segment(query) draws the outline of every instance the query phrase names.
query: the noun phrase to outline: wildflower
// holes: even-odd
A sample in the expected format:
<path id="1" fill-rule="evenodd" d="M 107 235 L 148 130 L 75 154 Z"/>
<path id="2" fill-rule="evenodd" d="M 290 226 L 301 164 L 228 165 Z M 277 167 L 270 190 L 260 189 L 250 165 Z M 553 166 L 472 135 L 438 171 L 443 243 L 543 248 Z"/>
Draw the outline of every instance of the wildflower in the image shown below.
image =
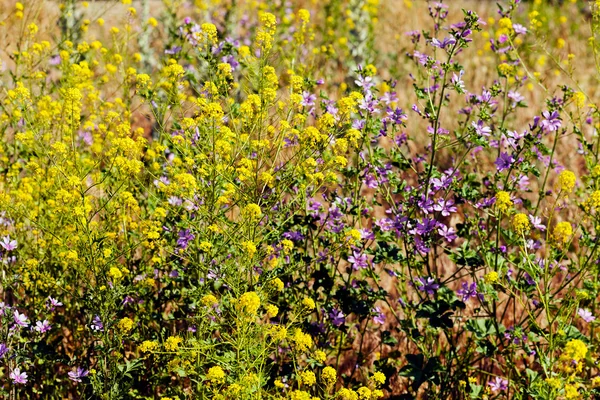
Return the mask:
<path id="1" fill-rule="evenodd" d="M 247 314 L 252 315 L 256 315 L 257 311 L 260 306 L 260 298 L 257 293 L 252 291 L 253 292 L 247 292 L 242 295 L 239 299 L 239 303 L 241 307 Z"/>
<path id="2" fill-rule="evenodd" d="M 300 380 L 302 384 L 303 385 L 307 386 L 311 386 L 315 384 L 316 383 L 316 379 L 315 374 L 311 371 L 304 371 L 300 373 Z"/>
<path id="3" fill-rule="evenodd" d="M 316 361 L 320 363 L 324 363 L 326 361 L 327 357 L 326 353 L 324 351 L 320 350 L 316 350 L 313 357 Z"/>
<path id="4" fill-rule="evenodd" d="M 376 324 L 383 325 L 385 322 L 386 318 L 385 314 L 381 311 L 380 307 L 374 307 L 373 312 L 377 313 L 373 319 L 373 320 Z"/>
<path id="5" fill-rule="evenodd" d="M 281 292 L 284 288 L 284 285 L 280 278 L 276 278 L 271 281 L 271 285 L 274 287 L 277 292 Z"/>
<path id="6" fill-rule="evenodd" d="M 529 220 L 534 228 L 538 229 L 543 232 L 547 228 L 542 224 L 541 219 L 541 217 L 529 215 Z"/>
<path id="7" fill-rule="evenodd" d="M 280 309 L 276 306 L 270 304 L 265 307 L 266 313 L 269 318 L 273 318 L 278 315 L 279 310 Z"/>
<path id="8" fill-rule="evenodd" d="M 123 275 L 120 269 L 116 267 L 111 267 L 109 271 L 108 275 L 116 281 L 117 280 L 121 279 L 123 276 Z"/>
<path id="9" fill-rule="evenodd" d="M 133 320 L 127 317 L 125 317 L 119 321 L 117 325 L 120 330 L 124 333 L 130 332 L 133 327 L 134 323 L 134 321 Z"/>
<path id="10" fill-rule="evenodd" d="M 30 324 L 29 323 L 27 316 L 24 314 L 19 313 L 18 310 L 14 310 L 13 317 L 15 324 L 21 327 L 26 327 Z"/>
<path id="11" fill-rule="evenodd" d="M 360 268 L 366 268 L 368 265 L 368 260 L 367 255 L 362 253 L 359 251 L 353 251 L 353 255 L 348 257 L 348 260 L 352 265 L 353 270 L 357 270 Z"/>
<path id="12" fill-rule="evenodd" d="M 201 303 L 206 307 L 213 307 L 217 305 L 218 304 L 218 300 L 217 299 L 214 295 L 210 294 L 207 295 L 206 295 L 201 299 Z"/>
<path id="13" fill-rule="evenodd" d="M 558 180 L 558 190 L 563 191 L 567 193 L 571 193 L 575 187 L 576 179 L 575 174 L 569 170 L 565 170 L 560 173 Z"/>
<path id="14" fill-rule="evenodd" d="M 561 367 L 564 371 L 568 373 L 581 372 L 583 368 L 582 362 L 581 361 L 585 359 L 588 351 L 587 347 L 584 342 L 578 339 L 572 339 L 566 344 L 563 352 L 559 358 L 559 360 L 561 363 Z"/>
<path id="15" fill-rule="evenodd" d="M 357 390 L 358 398 L 361 400 L 370 400 L 372 395 L 372 394 L 371 390 L 367 387 L 363 387 L 365 386 L 361 387 Z"/>
<path id="16" fill-rule="evenodd" d="M 555 226 L 553 232 L 553 237 L 558 243 L 562 244 L 566 244 L 569 240 L 573 233 L 572 227 L 569 222 L 564 221 L 559 223 Z"/>
<path id="17" fill-rule="evenodd" d="M 561 121 L 559 117 L 559 114 L 556 110 L 551 113 L 548 111 L 544 111 L 541 115 L 545 118 L 540 123 L 540 125 L 545 132 L 552 132 L 558 130 L 561 126 Z"/>
<path id="18" fill-rule="evenodd" d="M 166 341 L 164 345 L 165 350 L 170 351 L 174 351 L 178 350 L 180 344 L 182 343 L 183 339 L 177 336 L 170 336 Z"/>
<path id="19" fill-rule="evenodd" d="M 17 367 L 11 372 L 9 376 L 15 384 L 26 384 L 28 376 L 26 372 L 22 372 L 21 373 L 20 368 Z"/>
<path id="20" fill-rule="evenodd" d="M 517 234 L 522 235 L 526 233 L 529 229 L 530 228 L 529 224 L 529 220 L 527 216 L 527 215 L 520 213 L 514 216 L 512 221 L 513 227 L 515 230 Z"/>
<path id="21" fill-rule="evenodd" d="M 159 346 L 158 342 L 146 340 L 139 346 L 139 350 L 143 352 L 150 352 L 156 350 Z"/>
<path id="22" fill-rule="evenodd" d="M 488 382 L 488 386 L 490 387 L 492 391 L 496 392 L 500 391 L 504 391 L 508 389 L 508 381 L 504 379 L 499 377 L 494 377 L 496 378 L 492 381 Z"/>
<path id="23" fill-rule="evenodd" d="M 462 297 L 462 301 L 467 301 L 472 298 L 477 297 L 482 301 L 483 301 L 483 295 L 477 292 L 477 286 L 476 282 L 472 282 L 471 284 L 466 283 L 468 282 L 463 282 L 462 284 L 462 288 L 457 291 L 457 294 L 461 296 Z"/>
<path id="24" fill-rule="evenodd" d="M 54 311 L 56 307 L 59 307 L 64 305 L 56 299 L 55 299 L 50 296 L 49 295 L 46 306 L 50 311 Z"/>
<path id="25" fill-rule="evenodd" d="M 417 289 L 421 291 L 425 291 L 427 294 L 432 295 L 438 290 L 440 286 L 436 283 L 434 279 L 430 277 L 421 277 L 417 279 L 420 285 L 416 287 L 418 288 Z"/>
<path id="26" fill-rule="evenodd" d="M 9 349 L 7 345 L 3 343 L 0 343 L 0 358 L 3 358 L 9 351 Z"/>
<path id="27" fill-rule="evenodd" d="M 495 271 L 492 271 L 490 272 L 484 276 L 484 281 L 489 284 L 492 284 L 497 282 L 499 278 L 499 274 Z"/>
<path id="28" fill-rule="evenodd" d="M 350 389 L 346 388 L 342 388 L 338 393 L 338 398 L 344 400 L 358 400 L 358 396 L 356 392 Z"/>
<path id="29" fill-rule="evenodd" d="M 315 308 L 315 301 L 310 298 L 304 298 L 302 302 L 302 305 L 306 308 L 310 310 L 314 310 Z"/>
<path id="30" fill-rule="evenodd" d="M 585 309 L 579 308 L 577 312 L 577 313 L 584 321 L 588 323 L 593 321 L 594 319 L 595 321 L 595 316 L 593 316 L 592 312 L 587 309 Z"/>
<path id="31" fill-rule="evenodd" d="M 219 366 L 212 366 L 208 371 L 206 378 L 208 380 L 213 384 L 223 384 L 225 381 L 225 373 L 221 367 Z"/>
<path id="32" fill-rule="evenodd" d="M 89 373 L 90 372 L 81 367 L 77 367 L 75 371 L 70 371 L 68 374 L 69 379 L 75 382 L 82 382 L 82 378 L 86 377 Z"/>
<path id="33" fill-rule="evenodd" d="M 509 193 L 508 193 L 504 191 L 499 191 L 496 195 L 496 202 L 495 202 L 497 210 L 501 213 L 505 213 L 512 207 L 513 203 L 510 197 Z"/>
<path id="34" fill-rule="evenodd" d="M 51 328 L 51 326 L 48 320 L 43 320 L 45 321 L 38 321 L 37 320 L 36 325 L 33 329 L 38 332 L 40 333 L 44 333 L 50 330 Z"/>
<path id="35" fill-rule="evenodd" d="M 513 164 L 514 160 L 513 156 L 507 153 L 503 152 L 502 151 L 494 164 L 497 166 L 497 172 L 501 172 L 510 168 Z"/>
<path id="36" fill-rule="evenodd" d="M 383 385 L 386 381 L 386 375 L 381 372 L 377 371 L 371 376 L 371 380 L 376 384 L 374 385 Z"/>
<path id="37" fill-rule="evenodd" d="M 16 249 L 17 247 L 17 241 L 15 240 L 11 240 L 9 236 L 4 236 L 0 242 L 0 246 L 1 246 L 7 251 L 11 251 Z"/>
<path id="38" fill-rule="evenodd" d="M 90 326 L 92 330 L 97 331 L 103 331 L 104 327 L 103 324 L 98 315 L 95 315 Z"/>
<path id="39" fill-rule="evenodd" d="M 323 369 L 323 370 L 321 374 L 321 378 L 324 384 L 328 387 L 333 385 L 337 380 L 337 373 L 335 369 L 329 366 L 328 366 Z"/>
<path id="40" fill-rule="evenodd" d="M 255 222 L 259 220 L 262 216 L 263 215 L 261 209 L 257 204 L 252 203 L 247 205 L 244 209 L 244 213 L 247 219 L 248 218 L 251 222 Z"/>
<path id="41" fill-rule="evenodd" d="M 334 326 L 338 327 L 345 323 L 345 316 L 342 311 L 336 309 L 332 309 L 329 314 L 329 317 L 331 321 Z"/>
<path id="42" fill-rule="evenodd" d="M 291 337 L 291 341 L 295 344 L 298 350 L 302 352 L 307 351 L 311 346 L 312 348 L 313 342 L 312 337 L 308 334 L 304 333 L 301 329 L 296 329 L 293 336 Z"/>

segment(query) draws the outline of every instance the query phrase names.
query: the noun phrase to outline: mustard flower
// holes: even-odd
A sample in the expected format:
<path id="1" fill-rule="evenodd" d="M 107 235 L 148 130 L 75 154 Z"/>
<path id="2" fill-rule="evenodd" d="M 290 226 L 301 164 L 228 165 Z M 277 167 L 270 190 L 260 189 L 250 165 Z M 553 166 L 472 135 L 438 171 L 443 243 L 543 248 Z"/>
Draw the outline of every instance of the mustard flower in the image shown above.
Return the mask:
<path id="1" fill-rule="evenodd" d="M 561 244 L 566 244 L 569 240 L 573 233 L 572 225 L 568 222 L 564 221 L 559 223 L 555 227 L 553 231 L 553 237 L 555 241 Z"/>
<path id="2" fill-rule="evenodd" d="M 184 340 L 182 338 L 175 336 L 170 336 L 166 341 L 164 345 L 164 346 L 167 351 L 176 351 L 179 347 L 180 343 Z"/>
<path id="3" fill-rule="evenodd" d="M 225 381 L 225 373 L 221 367 L 219 366 L 212 366 L 208 371 L 206 378 L 208 380 L 213 384 L 223 384 Z"/>
<path id="4" fill-rule="evenodd" d="M 316 382 L 316 378 L 314 372 L 310 371 L 304 371 L 300 373 L 300 382 L 305 386 L 311 386 L 315 384 Z"/>
<path id="5" fill-rule="evenodd" d="M 499 212 L 504 214 L 508 212 L 508 211 L 513 205 L 513 203 L 510 197 L 509 193 L 508 193 L 504 191 L 499 191 L 496 195 L 496 207 Z"/>
<path id="6" fill-rule="evenodd" d="M 576 181 L 576 177 L 574 173 L 568 170 L 564 170 L 559 174 L 557 186 L 558 186 L 558 190 L 567 193 L 571 193 L 575 187 Z"/>
<path id="7" fill-rule="evenodd" d="M 256 315 L 257 311 L 260 306 L 261 301 L 257 293 L 252 291 L 253 292 L 247 292 L 242 295 L 239 299 L 239 304 L 246 313 L 250 315 Z"/>
<path id="8" fill-rule="evenodd" d="M 127 333 L 132 330 L 134 325 L 134 321 L 128 317 L 124 317 L 119 321 L 117 325 L 120 330 L 124 333 Z"/>
<path id="9" fill-rule="evenodd" d="M 332 386 L 337 380 L 337 373 L 335 369 L 332 367 L 328 366 L 323 369 L 323 370 L 321 374 L 321 378 L 326 387 Z"/>
<path id="10" fill-rule="evenodd" d="M 146 340 L 139 346 L 139 350 L 143 352 L 150 352 L 156 350 L 159 346 L 158 342 Z"/>
<path id="11" fill-rule="evenodd" d="M 513 218 L 512 224 L 517 234 L 522 235 L 529 231 L 530 227 L 528 216 L 523 213 L 518 213 L 520 214 L 516 214 Z"/>
<path id="12" fill-rule="evenodd" d="M 302 305 L 309 310 L 314 310 L 316 306 L 315 305 L 315 301 L 310 298 L 304 298 L 302 301 Z"/>

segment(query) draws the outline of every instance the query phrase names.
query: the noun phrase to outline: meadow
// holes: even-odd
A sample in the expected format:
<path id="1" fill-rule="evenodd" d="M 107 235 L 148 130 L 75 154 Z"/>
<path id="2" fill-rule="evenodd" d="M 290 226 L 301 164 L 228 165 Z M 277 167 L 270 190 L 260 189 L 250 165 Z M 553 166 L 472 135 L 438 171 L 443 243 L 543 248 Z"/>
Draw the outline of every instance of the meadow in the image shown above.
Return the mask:
<path id="1" fill-rule="evenodd" d="M 600 1 L 350 0 L 0 0 L 0 397 L 7 399 L 216 399 L 365 400 L 388 399 L 600 399 L 600 247 L 600 119 L 598 86 L 600 75 Z"/>

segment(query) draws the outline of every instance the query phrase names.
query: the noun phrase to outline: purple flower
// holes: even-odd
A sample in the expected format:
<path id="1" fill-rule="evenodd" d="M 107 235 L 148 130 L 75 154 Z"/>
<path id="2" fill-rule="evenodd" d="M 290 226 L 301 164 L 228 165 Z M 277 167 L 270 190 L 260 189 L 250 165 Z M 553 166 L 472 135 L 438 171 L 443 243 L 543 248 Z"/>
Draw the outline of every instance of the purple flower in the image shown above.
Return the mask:
<path id="1" fill-rule="evenodd" d="M 49 310 L 54 311 L 56 307 L 59 307 L 64 305 L 59 301 L 49 296 L 47 300 L 47 301 L 46 305 Z"/>
<path id="2" fill-rule="evenodd" d="M 23 372 L 20 371 L 20 368 L 16 367 L 10 374 L 10 379 L 12 379 L 14 384 L 26 384 L 27 382 L 27 373 Z"/>
<path id="3" fill-rule="evenodd" d="M 186 230 L 181 230 L 178 235 L 177 246 L 182 249 L 186 249 L 188 247 L 188 243 L 194 239 L 195 239 L 195 235 L 191 233 L 189 229 L 184 229 Z"/>
<path id="4" fill-rule="evenodd" d="M 40 333 L 44 333 L 50 330 L 51 328 L 51 326 L 48 320 L 43 320 L 45 321 L 38 321 L 37 320 L 36 325 L 33 329 L 38 332 Z"/>
<path id="5" fill-rule="evenodd" d="M 330 318 L 333 325 L 337 327 L 345 323 L 345 316 L 341 311 L 336 309 L 332 309 L 329 314 L 329 318 Z"/>
<path id="6" fill-rule="evenodd" d="M 516 34 L 525 34 L 527 33 L 527 29 L 522 25 L 518 24 L 512 24 L 513 28 Z"/>
<path id="7" fill-rule="evenodd" d="M 373 313 L 374 311 L 376 314 L 374 318 L 373 319 L 374 322 L 380 325 L 383 325 L 385 322 L 386 318 L 385 314 L 381 311 L 380 307 L 374 307 Z"/>
<path id="8" fill-rule="evenodd" d="M 454 229 L 443 224 L 439 224 L 441 225 L 438 225 L 438 234 L 442 237 L 447 241 L 450 242 L 454 241 L 457 237 L 456 232 Z"/>
<path id="9" fill-rule="evenodd" d="M 306 91 L 305 90 L 302 94 L 302 99 L 300 104 L 305 107 L 310 107 L 314 106 L 315 101 L 317 97 L 315 97 L 317 96 Z"/>
<path id="10" fill-rule="evenodd" d="M 479 294 L 477 291 L 477 286 L 476 282 L 472 282 L 471 284 L 466 283 L 468 282 L 463 282 L 462 284 L 462 288 L 457 291 L 457 294 L 461 296 L 463 301 L 465 302 L 474 297 L 479 297 L 480 300 L 483 300 L 483 295 Z"/>
<path id="11" fill-rule="evenodd" d="M 547 229 L 546 228 L 542 223 L 541 217 L 529 215 L 529 219 L 533 227 L 540 230 L 540 231 L 544 231 Z"/>
<path id="12" fill-rule="evenodd" d="M 418 290 L 427 292 L 427 294 L 432 295 L 438 290 L 440 286 L 436 283 L 434 279 L 430 277 L 421 277 L 416 279 L 420 285 L 418 287 L 417 285 Z"/>
<path id="13" fill-rule="evenodd" d="M 92 330 L 97 331 L 103 331 L 104 327 L 104 326 L 98 315 L 95 315 L 92 322 L 90 326 Z"/>
<path id="14" fill-rule="evenodd" d="M 483 121 L 479 120 L 476 124 L 473 120 L 472 125 L 473 127 L 478 136 L 484 136 L 489 137 L 491 133 L 492 132 L 490 127 L 485 126 Z"/>
<path id="15" fill-rule="evenodd" d="M 89 372 L 83 368 L 79 367 L 77 367 L 75 371 L 71 371 L 68 373 L 69 379 L 75 382 L 79 382 L 83 381 L 81 379 L 87 376 Z"/>
<path id="16" fill-rule="evenodd" d="M 17 309 L 14 312 L 14 321 L 16 324 L 17 325 L 22 327 L 26 327 L 30 324 L 29 323 L 27 316 L 24 314 L 20 314 Z"/>
<path id="17" fill-rule="evenodd" d="M 492 389 L 491 390 L 495 392 L 500 391 L 504 391 L 508 389 L 508 381 L 504 379 L 499 377 L 495 377 L 495 380 L 493 381 L 488 382 L 488 386 Z"/>
<path id="18" fill-rule="evenodd" d="M 351 263 L 354 270 L 358 270 L 360 268 L 366 268 L 368 265 L 368 260 L 366 255 L 362 253 L 357 251 L 353 251 L 353 255 L 349 257 L 348 256 L 348 261 Z"/>
<path id="19" fill-rule="evenodd" d="M 454 205 L 454 200 L 452 199 L 447 200 L 447 201 L 441 198 L 440 197 L 437 204 L 433 207 L 435 211 L 441 212 L 442 216 L 448 216 L 452 213 L 457 211 L 457 209 Z"/>
<path id="20" fill-rule="evenodd" d="M 11 251 L 17 248 L 17 241 L 15 240 L 11 240 L 9 236 L 4 236 L 0 242 L 0 246 L 2 246 L 5 250 L 10 251 Z"/>
<path id="21" fill-rule="evenodd" d="M 540 122 L 540 125 L 545 132 L 550 132 L 558 130 L 561 126 L 561 121 L 559 118 L 559 114 L 556 110 L 551 113 L 548 111 L 544 111 L 542 115 L 545 119 Z"/>
<path id="22" fill-rule="evenodd" d="M 500 155 L 494 164 L 497 166 L 497 170 L 498 172 L 502 172 L 504 170 L 509 169 L 514 161 L 513 157 L 507 153 L 501 151 Z"/>
<path id="23" fill-rule="evenodd" d="M 579 316 L 580 317 L 586 322 L 588 323 L 593 321 L 594 319 L 595 321 L 595 316 L 587 309 L 585 309 L 579 308 L 577 312 Z"/>
<path id="24" fill-rule="evenodd" d="M 7 345 L 3 343 L 0 343 L 0 358 L 4 357 L 9 351 L 9 349 Z"/>

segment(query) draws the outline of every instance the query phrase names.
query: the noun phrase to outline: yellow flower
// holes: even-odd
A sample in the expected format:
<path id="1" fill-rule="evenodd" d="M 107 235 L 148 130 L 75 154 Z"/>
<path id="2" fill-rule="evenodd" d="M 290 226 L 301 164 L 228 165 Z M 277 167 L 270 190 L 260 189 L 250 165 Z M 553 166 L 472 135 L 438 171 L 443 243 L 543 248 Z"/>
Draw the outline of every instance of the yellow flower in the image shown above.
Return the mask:
<path id="1" fill-rule="evenodd" d="M 311 386 L 315 384 L 316 383 L 316 379 L 315 374 L 311 371 L 304 371 L 300 373 L 300 382 L 305 386 Z"/>
<path id="2" fill-rule="evenodd" d="M 159 344 L 158 343 L 154 341 L 150 341 L 146 340 L 139 346 L 139 350 L 143 352 L 150 352 L 156 350 L 159 346 Z"/>
<path id="3" fill-rule="evenodd" d="M 219 366 L 214 366 L 209 369 L 205 379 L 209 380 L 212 384 L 223 384 L 225 381 L 225 373 L 221 367 Z"/>
<path id="4" fill-rule="evenodd" d="M 512 207 L 513 203 L 511 199 L 509 193 L 508 193 L 504 191 L 499 191 L 496 195 L 496 206 L 497 210 L 501 213 L 507 213 L 508 210 Z"/>
<path id="5" fill-rule="evenodd" d="M 569 240 L 573 234 L 572 225 L 568 222 L 564 221 L 557 224 L 553 231 L 553 238 L 559 243 L 566 244 Z"/>
<path id="6" fill-rule="evenodd" d="M 563 191 L 567 193 L 571 193 L 575 186 L 576 181 L 576 177 L 574 173 L 568 170 L 563 170 L 560 174 L 558 178 L 558 190 Z"/>
<path id="7" fill-rule="evenodd" d="M 307 351 L 311 346 L 312 348 L 313 342 L 312 337 L 308 334 L 303 333 L 301 329 L 295 329 L 294 334 L 291 338 L 292 342 L 294 342 L 298 350 L 302 352 Z"/>
<path id="8" fill-rule="evenodd" d="M 328 366 L 323 369 L 323 370 L 321 374 L 321 378 L 326 387 L 327 386 L 332 386 L 337 380 L 337 373 L 335 369 L 329 366 Z"/>
<path id="9" fill-rule="evenodd" d="M 256 204 L 252 203 L 245 206 L 244 210 L 244 214 L 250 221 L 255 222 L 259 220 L 262 216 L 263 215 L 260 206 Z"/>
<path id="10" fill-rule="evenodd" d="M 386 376 L 381 372 L 377 371 L 379 372 L 375 372 L 371 377 L 371 380 L 377 385 L 382 385 L 384 384 L 386 380 Z"/>
<path id="11" fill-rule="evenodd" d="M 256 315 L 257 311 L 260 306 L 260 298 L 257 293 L 252 291 L 253 292 L 247 292 L 242 295 L 239 300 L 239 303 L 241 307 L 247 314 L 252 315 Z"/>
<path id="12" fill-rule="evenodd" d="M 181 342 L 183 341 L 182 338 L 175 336 L 170 336 L 166 341 L 164 345 L 164 346 L 167 351 L 174 351 L 178 349 Z"/>
<path id="13" fill-rule="evenodd" d="M 124 333 L 127 333 L 132 330 L 132 329 L 134 325 L 134 321 L 128 317 L 124 317 L 119 321 L 117 325 L 120 330 Z"/>
<path id="14" fill-rule="evenodd" d="M 284 287 L 284 283 L 278 278 L 276 278 L 271 281 L 271 285 L 274 287 L 277 292 L 279 292 L 283 291 Z"/>
<path id="15" fill-rule="evenodd" d="M 327 357 L 326 353 L 324 351 L 320 350 L 316 350 L 313 356 L 313 357 L 316 361 L 320 363 L 324 363 L 326 361 Z"/>
<path id="16" fill-rule="evenodd" d="M 118 280 L 122 278 L 123 276 L 123 275 L 120 269 L 116 267 L 111 267 L 108 275 L 115 280 Z"/>
<path id="17" fill-rule="evenodd" d="M 206 295 L 201 299 L 202 304 L 207 307 L 211 307 L 216 305 L 218 304 L 218 300 L 217 299 L 214 295 L 210 294 Z"/>
<path id="18" fill-rule="evenodd" d="M 358 398 L 361 400 L 370 400 L 372 393 L 370 389 L 366 387 L 361 387 L 357 390 Z"/>
<path id="19" fill-rule="evenodd" d="M 517 234 L 522 235 L 526 233 L 529 230 L 530 226 L 528 218 L 524 213 L 519 213 L 514 216 L 513 219 L 512 223 L 515 230 Z"/>
<path id="20" fill-rule="evenodd" d="M 314 310 L 315 308 L 315 301 L 309 298 L 304 298 L 302 302 L 302 305 L 308 309 L 310 310 Z"/>
<path id="21" fill-rule="evenodd" d="M 268 317 L 272 318 L 276 316 L 277 316 L 279 310 L 277 306 L 273 305 L 270 304 L 265 307 L 266 313 Z"/>
<path id="22" fill-rule="evenodd" d="M 499 277 L 499 275 L 496 271 L 492 271 L 490 272 L 484 276 L 484 281 L 487 283 L 492 284 L 498 281 Z"/>

